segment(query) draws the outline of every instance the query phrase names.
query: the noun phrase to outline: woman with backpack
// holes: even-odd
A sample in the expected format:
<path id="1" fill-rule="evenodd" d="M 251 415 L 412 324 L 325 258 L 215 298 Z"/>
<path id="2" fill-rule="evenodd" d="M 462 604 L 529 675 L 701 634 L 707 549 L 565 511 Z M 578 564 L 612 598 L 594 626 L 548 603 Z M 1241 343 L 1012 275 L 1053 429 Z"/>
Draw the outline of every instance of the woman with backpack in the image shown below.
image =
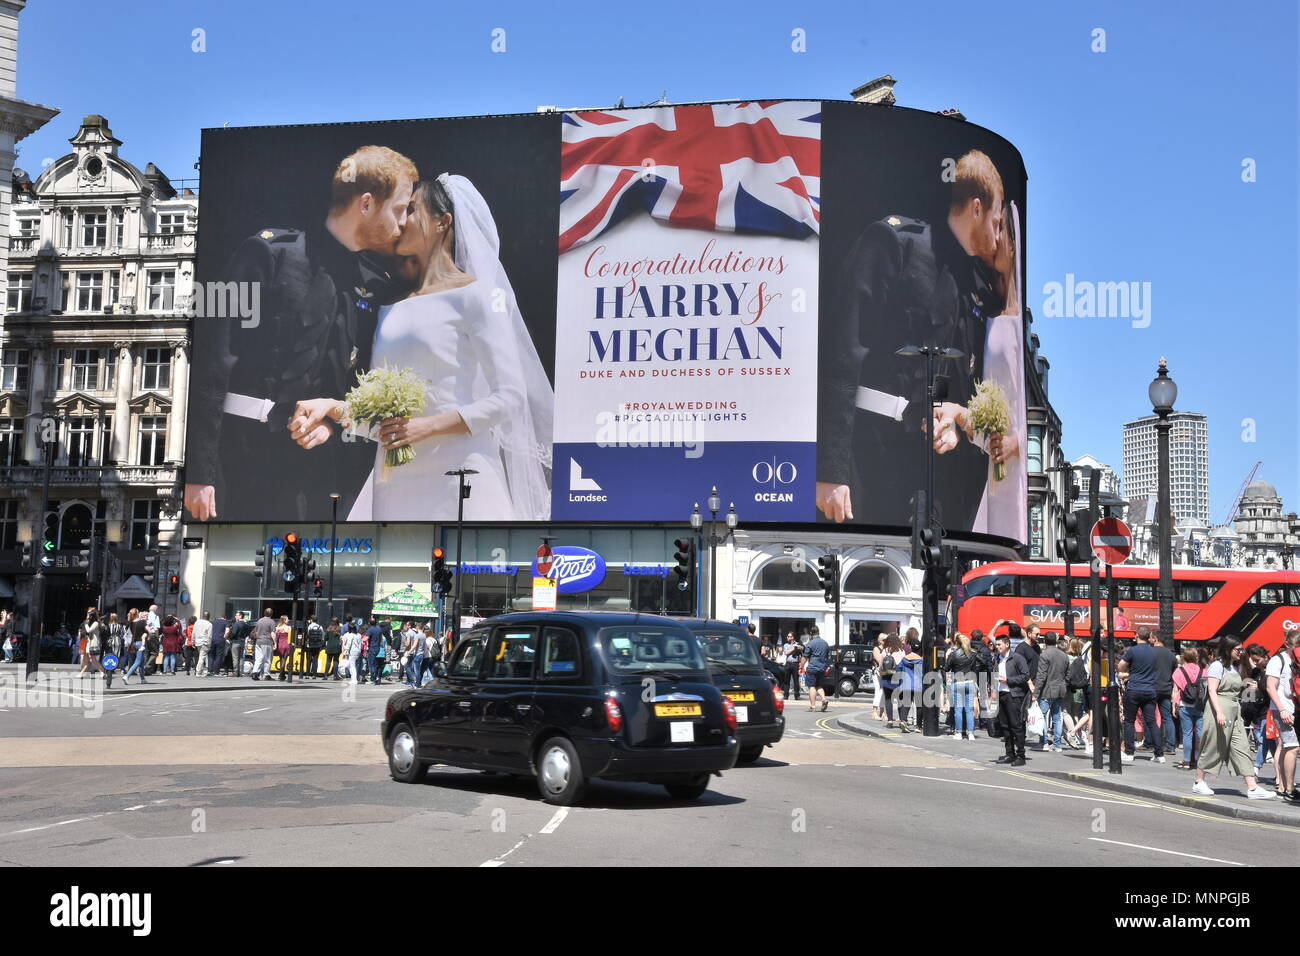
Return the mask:
<path id="1" fill-rule="evenodd" d="M 908 629 L 909 643 L 903 645 L 903 655 L 897 666 L 899 680 L 898 689 L 900 700 L 899 710 L 900 716 L 899 728 L 905 733 L 914 732 L 909 724 L 909 718 L 913 705 L 919 700 L 922 688 L 922 673 L 923 657 L 914 649 L 915 629 Z"/>
<path id="2" fill-rule="evenodd" d="M 903 655 L 900 639 L 897 634 L 890 634 L 885 639 L 884 647 L 880 650 L 877 665 L 877 674 L 878 696 L 883 694 L 883 707 L 887 720 L 886 726 L 891 729 L 895 727 L 894 704 L 894 696 L 898 687 L 897 672 L 898 664 Z"/>
<path id="3" fill-rule="evenodd" d="M 952 648 L 945 661 L 945 670 L 950 682 L 949 694 L 954 715 L 954 725 L 953 738 L 971 740 L 975 739 L 975 728 L 974 705 L 978 675 L 982 669 L 981 659 L 972 649 L 969 638 L 957 631 L 952 638 Z"/>
<path id="4" fill-rule="evenodd" d="M 1200 663 L 1200 651 L 1190 644 L 1183 652 L 1181 662 L 1172 675 L 1173 690 L 1172 701 L 1178 712 L 1182 729 L 1183 760 L 1173 766 L 1178 769 L 1197 769 L 1197 752 L 1201 739 L 1205 708 L 1208 696 L 1205 670 Z"/>
<path id="5" fill-rule="evenodd" d="M 175 675 L 176 671 L 177 655 L 180 651 L 183 638 L 182 626 L 176 616 L 168 615 L 162 623 L 161 649 L 163 656 L 162 673 Z"/>
<path id="6" fill-rule="evenodd" d="M 1231 773 L 1245 778 L 1248 799 L 1270 799 L 1275 797 L 1274 791 L 1258 786 L 1251 757 L 1248 728 L 1241 716 L 1241 697 L 1245 686 L 1240 672 L 1246 665 L 1242 662 L 1243 650 L 1240 641 L 1231 635 L 1219 640 L 1219 656 L 1209 667 L 1206 674 L 1209 706 L 1212 718 L 1207 724 L 1192 792 L 1205 796 L 1213 796 L 1214 792 L 1205 781 L 1205 776 L 1227 765 Z"/>

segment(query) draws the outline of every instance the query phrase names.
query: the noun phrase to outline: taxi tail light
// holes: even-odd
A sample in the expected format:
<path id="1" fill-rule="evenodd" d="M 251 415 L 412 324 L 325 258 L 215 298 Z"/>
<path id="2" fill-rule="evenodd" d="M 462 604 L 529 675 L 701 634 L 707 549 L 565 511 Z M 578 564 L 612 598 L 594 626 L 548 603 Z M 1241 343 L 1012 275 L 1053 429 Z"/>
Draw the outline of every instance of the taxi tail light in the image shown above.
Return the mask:
<path id="1" fill-rule="evenodd" d="M 616 734 L 621 732 L 623 725 L 623 716 L 621 708 L 615 699 L 607 697 L 604 703 L 606 717 L 610 731 Z"/>
<path id="2" fill-rule="evenodd" d="M 391 721 L 394 715 L 394 709 L 391 702 L 387 702 L 385 709 L 385 721 Z"/>
<path id="3" fill-rule="evenodd" d="M 722 700 L 724 715 L 728 728 L 732 732 L 736 731 L 738 723 L 737 714 L 734 704 L 730 698 L 724 696 Z"/>
<path id="4" fill-rule="evenodd" d="M 783 692 L 779 687 L 773 687 L 774 702 L 775 708 L 777 714 L 783 714 L 785 703 L 785 698 Z"/>

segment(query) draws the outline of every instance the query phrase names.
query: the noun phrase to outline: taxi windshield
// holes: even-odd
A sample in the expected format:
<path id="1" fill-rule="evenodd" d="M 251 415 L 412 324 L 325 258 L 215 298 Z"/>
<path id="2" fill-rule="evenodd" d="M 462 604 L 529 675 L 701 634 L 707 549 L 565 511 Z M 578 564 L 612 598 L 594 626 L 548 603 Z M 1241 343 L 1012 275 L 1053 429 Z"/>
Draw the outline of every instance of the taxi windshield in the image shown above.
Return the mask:
<path id="1" fill-rule="evenodd" d="M 631 626 L 606 628 L 601 631 L 599 637 L 603 655 L 612 671 L 621 674 L 639 674 L 651 672 L 699 672 L 708 670 L 699 649 L 690 632 L 650 626 L 642 627 Z"/>
<path id="2" fill-rule="evenodd" d="M 751 639 L 743 635 L 728 633 L 719 633 L 697 632 L 697 640 L 710 664 L 749 666 L 760 666 L 760 661 Z"/>

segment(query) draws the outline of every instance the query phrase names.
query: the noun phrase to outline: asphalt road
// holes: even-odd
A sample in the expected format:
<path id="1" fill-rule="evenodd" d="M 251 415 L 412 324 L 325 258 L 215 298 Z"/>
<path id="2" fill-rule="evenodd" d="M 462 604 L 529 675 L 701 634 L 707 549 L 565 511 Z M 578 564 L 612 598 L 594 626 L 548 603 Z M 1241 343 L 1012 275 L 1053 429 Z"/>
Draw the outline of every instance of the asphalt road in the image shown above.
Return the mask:
<path id="1" fill-rule="evenodd" d="M 595 783 L 583 807 L 564 810 L 542 803 L 531 782 L 436 766 L 421 785 L 402 785 L 389 780 L 376 729 L 389 688 L 359 688 L 353 700 L 337 684 L 286 688 L 243 685 L 236 691 L 106 695 L 100 717 L 87 719 L 78 707 L 0 709 L 0 865 L 106 866 L 442 864 L 451 865 L 726 865 L 1023 866 L 1027 863 L 1148 867 L 1291 865 L 1300 849 L 1300 830 L 1248 823 L 985 765 L 900 742 L 860 738 L 835 730 L 830 719 L 791 701 L 788 737 L 757 764 L 727 772 L 696 802 L 675 801 L 655 786 Z M 863 709 L 863 702 L 834 702 L 829 717 Z"/>

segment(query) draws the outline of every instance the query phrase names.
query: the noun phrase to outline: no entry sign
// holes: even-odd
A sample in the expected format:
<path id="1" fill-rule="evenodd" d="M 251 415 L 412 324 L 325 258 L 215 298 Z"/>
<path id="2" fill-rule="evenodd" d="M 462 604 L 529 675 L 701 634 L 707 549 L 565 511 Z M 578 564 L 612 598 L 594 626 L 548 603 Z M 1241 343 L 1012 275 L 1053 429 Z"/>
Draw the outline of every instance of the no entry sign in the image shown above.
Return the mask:
<path id="1" fill-rule="evenodd" d="M 1103 518 L 1096 522 L 1089 533 L 1093 552 L 1106 564 L 1122 564 L 1131 554 L 1133 543 L 1133 536 L 1129 527 L 1122 521 L 1116 518 Z"/>

